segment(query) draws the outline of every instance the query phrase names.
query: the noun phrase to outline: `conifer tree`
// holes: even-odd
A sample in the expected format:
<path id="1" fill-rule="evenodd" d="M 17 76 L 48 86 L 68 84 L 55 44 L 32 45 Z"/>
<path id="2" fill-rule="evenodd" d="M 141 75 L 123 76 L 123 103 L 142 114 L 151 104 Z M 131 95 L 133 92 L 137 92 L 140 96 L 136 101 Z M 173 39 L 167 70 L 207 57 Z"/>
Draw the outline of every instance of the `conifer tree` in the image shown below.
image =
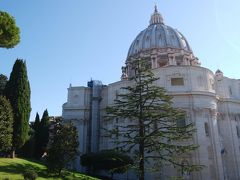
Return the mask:
<path id="1" fill-rule="evenodd" d="M 6 12 L 4 12 L 0 11 L 0 47 L 3 48 L 12 48 L 17 45 L 20 41 L 20 31 L 15 22 L 15 19 Z"/>
<path id="2" fill-rule="evenodd" d="M 5 151 L 5 152 L 11 149 L 12 145 L 12 135 L 13 127 L 12 129 L 13 118 L 12 109 L 10 103 L 5 97 L 1 96 L 0 97 L 0 153 L 1 151 Z"/>
<path id="3" fill-rule="evenodd" d="M 34 131 L 34 153 L 33 153 L 35 158 L 38 159 L 40 156 L 41 158 L 41 153 L 40 138 L 40 118 L 38 113 L 36 113 L 35 121 L 34 122 L 32 126 L 32 127 Z"/>
<path id="4" fill-rule="evenodd" d="M 123 93 L 120 93 L 113 106 L 107 107 L 106 111 L 107 113 L 106 119 L 110 121 L 114 124 L 113 128 L 108 131 L 115 142 L 118 149 L 122 150 L 122 151 L 134 153 L 135 161 L 137 165 L 139 180 L 144 180 L 146 168 L 159 171 L 163 165 L 172 165 L 175 167 L 179 167 L 188 171 L 197 170 L 201 167 L 197 165 L 183 165 L 177 157 L 179 157 L 196 149 L 198 147 L 191 142 L 192 138 L 195 131 L 192 124 L 183 125 L 179 126 L 179 121 L 186 117 L 183 111 L 172 107 L 172 97 L 166 94 L 166 92 L 164 88 L 154 85 L 155 81 L 159 78 L 155 78 L 154 75 L 144 60 L 137 59 L 131 64 L 134 75 L 131 81 L 132 85 L 127 87 L 123 87 Z M 128 121 L 128 123 L 118 123 L 120 118 Z M 183 141 L 189 140 L 189 143 L 179 143 Z M 146 165 L 147 162 L 151 162 L 147 168 Z"/>
<path id="5" fill-rule="evenodd" d="M 40 118 L 38 113 L 36 113 L 35 121 L 34 121 L 32 129 L 33 127 L 34 131 L 38 131 L 40 126 Z"/>
<path id="6" fill-rule="evenodd" d="M 67 124 L 63 124 L 59 123 L 55 124 L 54 128 L 51 133 L 51 136 L 48 148 L 48 154 L 46 160 L 46 164 L 49 172 L 58 173 L 58 175 L 60 175 L 63 168 L 69 163 L 75 159 L 78 154 L 78 146 L 79 144 L 78 139 L 78 135 L 76 127 L 72 124 L 71 123 Z"/>
<path id="7" fill-rule="evenodd" d="M 23 146 L 27 139 L 28 139 L 29 123 L 28 125 L 31 110 L 30 97 L 30 85 L 28 79 L 27 73 L 26 62 L 20 59 L 17 59 L 13 67 L 9 80 L 6 85 L 4 92 L 6 93 L 4 93 L 9 100 L 11 104 L 13 111 L 14 116 L 13 127 L 13 153 L 12 155 L 14 158 L 15 154 L 15 150 Z"/>
<path id="8" fill-rule="evenodd" d="M 47 145 L 49 140 L 49 125 L 50 125 L 49 121 L 49 117 L 47 109 L 43 112 L 43 114 L 40 123 L 39 120 L 39 116 L 37 112 L 36 118 L 34 123 L 35 133 L 35 143 L 36 141 L 35 150 L 35 156 L 37 159 L 41 158 L 44 153 L 45 152 L 46 152 Z"/>
<path id="9" fill-rule="evenodd" d="M 40 135 L 41 143 L 40 143 L 43 150 L 46 149 L 49 139 L 49 124 L 50 126 L 49 117 L 48 110 L 46 109 L 43 113 L 42 118 L 40 124 Z"/>
<path id="10" fill-rule="evenodd" d="M 7 76 L 6 76 L 2 74 L 0 74 L 0 95 L 4 95 L 3 92 L 4 94 L 4 90 L 8 79 Z"/>

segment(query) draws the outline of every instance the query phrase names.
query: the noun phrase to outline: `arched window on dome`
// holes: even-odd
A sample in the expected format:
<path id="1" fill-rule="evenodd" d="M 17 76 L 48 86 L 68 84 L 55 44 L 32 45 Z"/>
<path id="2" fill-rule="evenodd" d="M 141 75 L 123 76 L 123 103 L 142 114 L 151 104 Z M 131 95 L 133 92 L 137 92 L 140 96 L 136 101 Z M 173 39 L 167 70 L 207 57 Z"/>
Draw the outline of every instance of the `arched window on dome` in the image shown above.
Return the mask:
<path id="1" fill-rule="evenodd" d="M 158 40 L 159 38 L 161 42 L 162 39 L 162 35 L 160 33 L 158 36 Z"/>
<path id="2" fill-rule="evenodd" d="M 145 39 L 145 48 L 150 48 L 150 38 L 148 34 Z"/>
<path id="3" fill-rule="evenodd" d="M 136 46 L 140 45 L 139 44 L 139 40 L 136 41 Z"/>
<path id="4" fill-rule="evenodd" d="M 147 36 L 146 39 L 147 43 L 150 39 L 149 36 Z"/>
<path id="5" fill-rule="evenodd" d="M 187 48 L 187 44 L 185 40 L 182 38 L 181 37 L 181 41 L 184 48 Z"/>

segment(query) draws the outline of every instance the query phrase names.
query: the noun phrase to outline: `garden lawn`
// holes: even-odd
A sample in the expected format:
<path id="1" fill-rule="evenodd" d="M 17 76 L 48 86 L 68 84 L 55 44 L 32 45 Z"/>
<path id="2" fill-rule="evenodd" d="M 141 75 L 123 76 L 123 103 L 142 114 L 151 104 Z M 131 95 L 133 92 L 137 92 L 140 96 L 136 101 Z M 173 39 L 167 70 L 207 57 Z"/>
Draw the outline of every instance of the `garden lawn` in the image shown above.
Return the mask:
<path id="1" fill-rule="evenodd" d="M 49 177 L 47 174 L 46 170 L 46 166 L 43 165 L 39 163 L 28 160 L 17 158 L 12 159 L 10 158 L 0 158 L 0 180 L 24 180 L 22 173 L 27 169 L 34 169 L 38 174 L 38 176 L 37 180 L 46 180 L 44 179 L 51 180 L 59 180 L 63 179 L 63 178 L 55 177 Z M 64 171 L 63 174 L 64 174 L 64 180 L 66 179 L 67 180 L 97 180 L 99 179 L 95 178 L 78 173 L 69 171 Z"/>

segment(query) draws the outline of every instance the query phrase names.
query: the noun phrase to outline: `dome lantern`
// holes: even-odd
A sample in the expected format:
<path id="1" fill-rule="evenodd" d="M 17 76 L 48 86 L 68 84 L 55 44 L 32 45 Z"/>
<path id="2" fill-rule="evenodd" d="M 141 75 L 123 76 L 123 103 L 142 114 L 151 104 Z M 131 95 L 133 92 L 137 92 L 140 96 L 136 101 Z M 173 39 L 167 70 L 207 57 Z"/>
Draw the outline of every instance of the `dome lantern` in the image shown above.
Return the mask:
<path id="1" fill-rule="evenodd" d="M 155 7 L 153 8 L 155 8 L 154 12 L 151 17 L 150 22 L 150 26 L 156 24 L 164 24 L 162 15 L 158 12 L 156 4 Z"/>

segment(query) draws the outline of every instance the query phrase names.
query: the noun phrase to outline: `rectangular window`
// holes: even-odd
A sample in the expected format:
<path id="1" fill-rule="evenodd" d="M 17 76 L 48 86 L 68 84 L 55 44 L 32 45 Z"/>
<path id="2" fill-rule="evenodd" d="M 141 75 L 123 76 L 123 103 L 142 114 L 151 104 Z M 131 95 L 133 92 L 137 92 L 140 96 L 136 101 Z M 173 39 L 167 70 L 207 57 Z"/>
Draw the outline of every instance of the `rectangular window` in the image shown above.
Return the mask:
<path id="1" fill-rule="evenodd" d="M 180 119 L 178 120 L 177 121 L 177 127 L 185 127 L 186 125 L 186 120 L 184 119 Z"/>
<path id="2" fill-rule="evenodd" d="M 205 131 L 206 136 L 209 136 L 209 127 L 207 122 L 204 123 Z"/>
<path id="3" fill-rule="evenodd" d="M 232 89 L 233 88 L 229 87 L 229 92 L 231 96 L 232 94 Z"/>
<path id="4" fill-rule="evenodd" d="M 184 85 L 184 81 L 183 78 L 171 78 L 171 85 L 174 86 L 183 86 Z"/>
<path id="5" fill-rule="evenodd" d="M 240 137 L 240 131 L 239 126 L 236 126 L 236 130 L 238 138 Z"/>

